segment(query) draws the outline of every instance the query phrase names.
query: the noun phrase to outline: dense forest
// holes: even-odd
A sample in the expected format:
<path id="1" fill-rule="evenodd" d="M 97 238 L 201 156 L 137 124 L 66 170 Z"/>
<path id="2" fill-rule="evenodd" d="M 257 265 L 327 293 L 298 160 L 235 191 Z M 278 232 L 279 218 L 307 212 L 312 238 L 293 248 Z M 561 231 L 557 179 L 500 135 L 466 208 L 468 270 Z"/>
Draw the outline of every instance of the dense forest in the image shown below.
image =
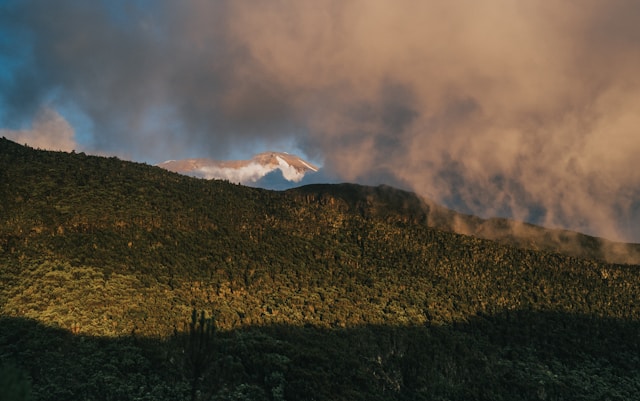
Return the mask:
<path id="1" fill-rule="evenodd" d="M 451 220 L 462 219 L 475 233 L 515 223 L 497 219 L 487 221 L 457 214 L 390 187 L 371 188 L 348 184 L 312 186 L 277 192 L 182 176 L 152 166 L 103 157 L 36 150 L 0 138 L 0 399 L 15 400 L 634 400 L 640 392 L 640 266 L 609 257 L 599 249 L 607 241 L 571 233 L 571 250 L 550 239 L 569 235 L 531 226 L 538 242 L 508 235 L 464 235 L 452 231 Z M 613 244 L 619 249 L 636 251 L 637 245 Z"/>

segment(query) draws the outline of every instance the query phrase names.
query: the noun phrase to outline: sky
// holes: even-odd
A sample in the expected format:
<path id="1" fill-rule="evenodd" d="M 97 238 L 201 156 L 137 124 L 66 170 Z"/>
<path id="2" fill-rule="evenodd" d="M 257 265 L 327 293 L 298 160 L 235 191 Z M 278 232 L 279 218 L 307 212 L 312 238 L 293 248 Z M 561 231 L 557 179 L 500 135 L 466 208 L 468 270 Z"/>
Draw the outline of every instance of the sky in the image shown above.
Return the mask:
<path id="1" fill-rule="evenodd" d="M 225 160 L 243 158 L 265 150 L 289 151 L 323 166 L 326 173 L 341 181 L 396 185 L 461 211 L 485 217 L 501 216 L 575 230 L 616 240 L 640 242 L 640 88 L 640 2 L 633 0 L 487 0 L 268 0 L 125 0 L 0 0 L 0 134 L 40 148 L 85 151 L 155 164 L 168 159 L 207 157 Z"/>

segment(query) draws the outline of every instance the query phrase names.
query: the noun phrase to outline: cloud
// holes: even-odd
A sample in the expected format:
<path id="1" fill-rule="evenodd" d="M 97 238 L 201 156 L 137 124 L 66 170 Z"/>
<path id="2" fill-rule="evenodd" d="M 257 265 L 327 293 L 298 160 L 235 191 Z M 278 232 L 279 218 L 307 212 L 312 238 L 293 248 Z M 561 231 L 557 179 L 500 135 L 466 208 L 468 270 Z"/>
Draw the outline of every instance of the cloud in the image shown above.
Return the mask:
<path id="1" fill-rule="evenodd" d="M 285 78 L 301 114 L 309 115 L 311 142 L 322 150 L 326 165 L 340 171 L 347 180 L 363 180 L 374 168 L 385 167 L 418 192 L 461 209 L 486 216 L 503 215 L 594 233 L 616 239 L 640 238 L 640 231 L 625 223 L 640 220 L 640 170 L 633 167 L 640 148 L 640 118 L 635 111 L 640 105 L 639 78 L 634 72 L 640 65 L 640 59 L 634 49 L 640 45 L 640 27 L 632 22 L 640 15 L 640 7 L 631 1 L 564 3 L 552 6 L 531 2 L 414 2 L 354 1 L 339 4 L 331 2 L 275 6 L 252 4 L 238 13 L 247 20 L 237 26 L 237 33 L 270 76 Z"/>
<path id="2" fill-rule="evenodd" d="M 202 166 L 192 171 L 192 174 L 199 177 L 209 179 L 224 179 L 234 183 L 251 184 L 255 183 L 268 174 L 277 169 L 281 171 L 284 179 L 296 183 L 301 181 L 305 175 L 305 171 L 299 171 L 294 167 L 291 166 L 281 159 L 279 165 L 270 164 L 264 165 L 259 163 L 253 162 L 237 167 Z"/>
<path id="3" fill-rule="evenodd" d="M 193 171 L 194 175 L 208 179 L 225 179 L 235 183 L 252 183 L 258 180 L 275 169 L 275 166 L 266 166 L 256 163 L 250 163 L 239 168 L 223 167 L 202 167 Z"/>
<path id="4" fill-rule="evenodd" d="M 640 5 L 632 0 L 553 2 L 500 0 L 480 3 L 476 1 L 356 0 L 276 1 L 92 2 L 62 0 L 53 5 L 46 1 L 12 2 L 0 23 L 17 41 L 2 45 L 17 58 L 25 45 L 31 50 L 0 91 L 8 114 L 33 113 L 45 99 L 74 103 L 94 123 L 93 148 L 108 152 L 126 148 L 139 157 L 163 159 L 198 149 L 200 156 L 224 158 L 230 151 L 278 143 L 293 136 L 303 151 L 346 180 L 364 182 L 390 179 L 456 209 L 487 216 L 502 215 L 614 238 L 640 240 L 640 171 L 635 166 L 640 149 L 640 52 Z"/>
<path id="5" fill-rule="evenodd" d="M 0 129 L 0 135 L 21 144 L 25 144 L 31 147 L 46 150 L 65 151 L 69 152 L 79 148 L 74 138 L 74 130 L 64 118 L 54 110 L 46 108 L 39 112 L 34 121 L 31 129 L 13 130 Z"/>

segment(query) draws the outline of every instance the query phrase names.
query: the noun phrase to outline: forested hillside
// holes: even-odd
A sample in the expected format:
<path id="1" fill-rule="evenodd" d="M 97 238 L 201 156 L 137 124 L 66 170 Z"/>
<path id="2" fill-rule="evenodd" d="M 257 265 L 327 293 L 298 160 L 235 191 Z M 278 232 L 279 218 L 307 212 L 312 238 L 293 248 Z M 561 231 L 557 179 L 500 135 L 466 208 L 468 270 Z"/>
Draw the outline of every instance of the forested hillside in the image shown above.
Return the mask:
<path id="1" fill-rule="evenodd" d="M 559 254 L 546 247 L 537 251 L 519 241 L 495 241 L 457 234 L 441 227 L 417 197 L 389 188 L 370 188 L 351 185 L 306 187 L 286 192 L 275 192 L 182 176 L 156 167 L 109 158 L 36 150 L 2 139 L 0 145 L 0 378 L 0 399 L 175 400 L 539 400 L 633 400 L 640 394 L 640 278 L 637 264 L 610 264 L 587 257 L 595 253 Z"/>

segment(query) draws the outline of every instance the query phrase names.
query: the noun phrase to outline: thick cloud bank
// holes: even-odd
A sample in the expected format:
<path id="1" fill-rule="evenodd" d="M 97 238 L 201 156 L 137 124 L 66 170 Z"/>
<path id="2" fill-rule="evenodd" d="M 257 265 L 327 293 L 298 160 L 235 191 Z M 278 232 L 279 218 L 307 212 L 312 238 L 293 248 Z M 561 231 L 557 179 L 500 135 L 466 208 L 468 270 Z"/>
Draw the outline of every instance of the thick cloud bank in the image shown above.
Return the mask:
<path id="1" fill-rule="evenodd" d="M 598 0 L 542 2 L 533 0 L 457 1 L 378 0 L 250 1 L 41 1 L 8 1 L 0 14 L 0 32 L 12 40 L 0 41 L 0 61 L 5 66 L 0 78 L 4 122 L 33 115 L 40 107 L 73 106 L 93 123 L 90 147 L 103 152 L 128 152 L 140 158 L 181 158 L 198 148 L 201 156 L 223 158 L 231 151 L 295 140 L 296 146 L 344 180 L 397 184 L 461 210 L 486 216 L 499 215 L 583 231 L 612 239 L 640 241 L 640 169 L 636 168 L 640 145 L 640 3 L 634 0 Z"/>

